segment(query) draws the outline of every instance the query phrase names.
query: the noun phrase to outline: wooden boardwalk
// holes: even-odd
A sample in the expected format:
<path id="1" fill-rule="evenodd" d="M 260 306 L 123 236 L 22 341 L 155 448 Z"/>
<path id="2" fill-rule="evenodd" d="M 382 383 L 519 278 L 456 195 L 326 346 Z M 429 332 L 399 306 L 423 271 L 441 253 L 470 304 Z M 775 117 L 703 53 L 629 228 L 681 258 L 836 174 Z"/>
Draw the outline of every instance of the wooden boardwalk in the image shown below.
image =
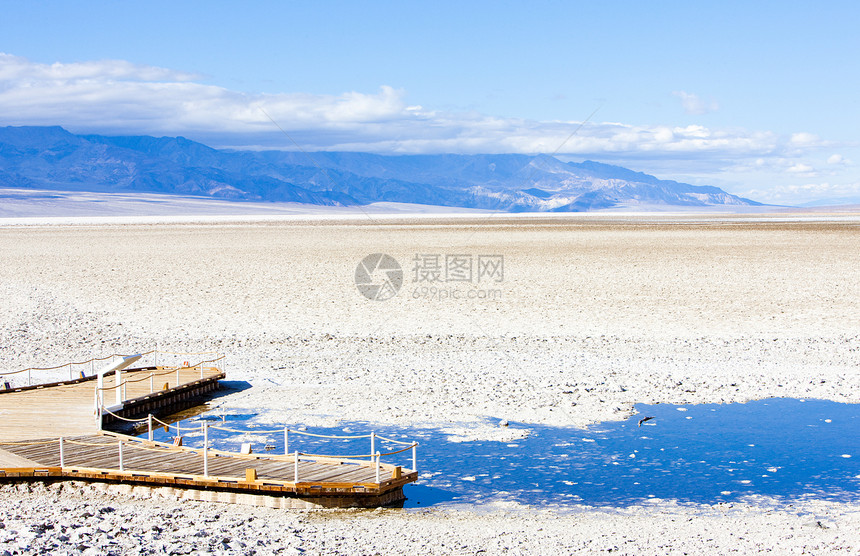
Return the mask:
<path id="1" fill-rule="evenodd" d="M 119 483 L 144 487 L 181 489 L 183 498 L 234 502 L 245 496 L 245 503 L 261 504 L 261 494 L 272 507 L 374 507 L 396 503 L 404 499 L 402 486 L 417 479 L 417 471 L 382 462 L 379 457 L 367 459 L 334 457 L 295 453 L 288 455 L 239 454 L 202 447 L 176 446 L 102 430 L 96 409 L 96 394 L 101 391 L 106 409 L 102 414 L 101 425 L 127 424 L 139 417 L 159 412 L 217 387 L 217 381 L 225 376 L 219 368 L 200 366 L 148 367 L 123 371 L 121 377 L 121 400 L 115 398 L 117 375 L 106 376 L 100 391 L 94 376 L 53 383 L 0 390 L 0 481 L 53 480 L 83 480 Z M 385 455 L 413 450 L 417 444 L 387 440 L 408 447 Z"/>
<path id="2" fill-rule="evenodd" d="M 403 473 L 400 467 L 372 461 L 347 460 L 323 457 L 300 456 L 298 463 L 293 455 L 286 456 L 245 454 L 176 446 L 108 432 L 62 439 L 62 456 L 59 438 L 52 438 L 13 442 L 0 442 L 0 463 L 6 458 L 7 465 L 0 469 L 0 479 L 32 479 L 43 478 L 111 481 L 156 486 L 166 486 L 311 498 L 317 500 L 316 505 L 340 506 L 344 505 L 375 506 L 398 500 L 402 493 L 402 486 L 417 479 L 416 472 Z M 328 497 L 328 504 L 319 501 Z"/>
<path id="3" fill-rule="evenodd" d="M 39 438 L 93 434 L 100 430 L 96 416 L 94 403 L 96 383 L 95 376 L 86 378 L 29 387 L 21 387 L 8 391 L 0 390 L 0 440 L 22 440 Z M 215 382 L 226 375 L 216 367 L 195 368 L 181 368 L 153 367 L 122 372 L 124 396 L 124 403 L 130 409 L 117 413 L 124 416 L 132 411 L 138 414 L 145 412 L 146 401 L 162 398 L 163 406 L 184 387 L 188 389 L 200 380 Z M 107 405 L 114 405 L 114 397 L 116 374 L 105 377 L 104 387 Z M 158 403 L 152 405 L 151 409 L 158 409 Z M 113 421 L 108 413 L 107 421 Z"/>

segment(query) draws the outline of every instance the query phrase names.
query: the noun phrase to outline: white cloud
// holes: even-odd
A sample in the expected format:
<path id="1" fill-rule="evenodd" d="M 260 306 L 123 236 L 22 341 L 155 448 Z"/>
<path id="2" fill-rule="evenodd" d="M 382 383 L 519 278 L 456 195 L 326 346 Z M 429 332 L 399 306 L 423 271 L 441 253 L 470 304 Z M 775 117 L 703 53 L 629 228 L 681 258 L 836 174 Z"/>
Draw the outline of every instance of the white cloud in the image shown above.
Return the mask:
<path id="1" fill-rule="evenodd" d="M 102 81 L 106 79 L 152 81 L 191 81 L 199 76 L 194 74 L 156 67 L 133 64 L 122 60 L 107 60 L 72 63 L 39 64 L 30 62 L 26 58 L 0 53 L 0 82 L 14 80 L 20 83 L 37 83 L 44 82 L 65 83 L 90 79 Z"/>
<path id="2" fill-rule="evenodd" d="M 800 163 L 796 163 L 787 168 L 788 172 L 800 174 L 809 174 L 814 172 L 814 168 L 808 164 Z"/>
<path id="3" fill-rule="evenodd" d="M 252 95 L 192 81 L 194 76 L 161 68 L 134 65 L 123 61 L 106 61 L 70 64 L 35 64 L 18 57 L 0 53 L 0 113 L 5 124 L 61 125 L 96 130 L 148 133 L 177 133 L 214 132 L 227 134 L 250 135 L 271 130 L 273 126 L 259 107 L 263 107 L 280 125 L 291 128 L 320 127 L 339 127 L 397 119 L 410 112 L 402 101 L 403 92 L 383 86 L 377 94 L 346 93 L 336 96 L 298 94 Z"/>
<path id="4" fill-rule="evenodd" d="M 838 183 L 823 182 L 819 183 L 808 183 L 772 186 L 773 187 L 752 189 L 738 193 L 746 197 L 755 199 L 761 202 L 776 204 L 800 204 L 818 201 L 829 202 L 838 202 L 844 199 L 850 200 L 860 198 L 860 182 L 850 183 Z"/>
<path id="5" fill-rule="evenodd" d="M 790 139 L 791 144 L 796 146 L 805 147 L 814 146 L 820 144 L 821 140 L 817 135 L 805 132 L 800 132 L 791 134 Z"/>
<path id="6" fill-rule="evenodd" d="M 571 136 L 581 123 L 574 121 L 539 121 L 489 116 L 475 112 L 437 111 L 406 102 L 404 90 L 383 86 L 373 93 L 351 92 L 334 95 L 298 93 L 266 94 L 245 93 L 203 83 L 198 75 L 114 60 L 65 64 L 41 64 L 0 52 L 0 125 L 61 125 L 75 132 L 126 134 L 183 135 L 217 147 L 254 148 L 295 148 L 291 141 L 268 119 L 267 114 L 306 150 L 346 150 L 389 153 L 551 153 L 623 163 L 635 160 L 678 161 L 678 165 L 694 163 L 710 172 L 743 166 L 764 168 L 779 158 L 782 172 L 794 163 L 801 174 L 805 165 L 796 162 L 806 151 L 827 145 L 813 134 L 801 133 L 785 137 L 771 132 L 736 129 L 712 129 L 704 126 L 632 125 L 615 122 L 591 122 Z M 675 94 L 691 109 L 717 109 L 715 105 L 683 91 Z"/>
<path id="7" fill-rule="evenodd" d="M 701 115 L 712 112 L 717 111 L 719 107 L 718 103 L 713 100 L 706 101 L 695 94 L 684 91 L 675 91 L 672 94 L 680 99 L 681 105 L 686 113 L 692 115 Z"/>
<path id="8" fill-rule="evenodd" d="M 837 165 L 846 164 L 847 162 L 841 154 L 831 154 L 827 159 L 827 164 L 833 165 Z"/>

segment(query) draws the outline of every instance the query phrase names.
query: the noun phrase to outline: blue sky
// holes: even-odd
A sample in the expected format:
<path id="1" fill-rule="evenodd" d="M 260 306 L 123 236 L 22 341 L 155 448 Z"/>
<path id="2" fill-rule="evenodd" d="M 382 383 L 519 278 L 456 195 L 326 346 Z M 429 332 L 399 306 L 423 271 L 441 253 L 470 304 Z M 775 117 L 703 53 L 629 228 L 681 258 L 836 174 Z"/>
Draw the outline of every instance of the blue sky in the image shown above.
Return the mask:
<path id="1" fill-rule="evenodd" d="M 687 2 L 439 2 L 423 4 L 328 2 L 303 3 L 135 2 L 36 2 L 3 2 L 0 40 L 0 125 L 63 125 L 72 131 L 123 134 L 183 135 L 216 146 L 246 148 L 293 148 L 291 143 L 264 114 L 268 114 L 304 148 L 400 153 L 427 152 L 547 152 L 572 160 L 593 159 L 692 183 L 711 184 L 766 202 L 798 203 L 819 198 L 860 197 L 860 130 L 859 3 L 723 2 L 703 5 Z M 576 136 L 564 141 L 593 111 L 598 110 Z"/>

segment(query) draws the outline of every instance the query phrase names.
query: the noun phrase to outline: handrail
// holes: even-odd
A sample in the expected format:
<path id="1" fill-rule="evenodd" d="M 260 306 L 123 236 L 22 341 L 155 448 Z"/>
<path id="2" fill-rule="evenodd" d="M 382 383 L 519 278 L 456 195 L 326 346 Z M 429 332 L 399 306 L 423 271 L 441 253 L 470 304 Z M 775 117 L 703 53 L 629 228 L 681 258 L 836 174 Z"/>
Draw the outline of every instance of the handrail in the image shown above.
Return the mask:
<path id="1" fill-rule="evenodd" d="M 101 391 L 113 390 L 131 382 L 140 382 L 147 379 L 151 376 L 159 376 L 176 372 L 177 370 L 188 369 L 194 369 L 200 367 L 205 363 L 212 363 L 225 358 L 227 356 L 223 355 L 215 359 L 200 362 L 196 364 L 187 366 L 179 366 L 163 367 L 167 370 L 157 373 L 149 373 L 151 375 L 140 379 L 127 379 L 118 384 L 111 386 L 105 386 L 101 388 L 95 388 Z"/>
<path id="2" fill-rule="evenodd" d="M 208 437 L 205 433 L 207 426 L 204 422 L 204 443 L 203 447 L 178 446 L 100 430 L 98 438 L 67 438 L 61 437 L 52 439 L 29 441 L 0 441 L 0 445 L 15 445 L 22 446 L 59 444 L 60 467 L 65 469 L 63 444 L 105 448 L 112 446 L 111 437 L 118 444 L 119 468 L 121 472 L 125 470 L 123 462 L 123 445 L 137 449 L 162 453 L 173 453 L 177 452 L 192 453 L 203 457 L 205 477 L 211 477 L 208 471 L 208 457 L 224 456 L 248 459 L 258 459 L 262 456 L 224 451 L 210 448 Z M 337 455 L 317 454 L 296 451 L 292 453 L 281 455 L 266 455 L 262 457 L 279 461 L 291 461 L 295 464 L 294 481 L 277 480 L 281 482 L 299 484 L 300 480 L 299 462 L 303 458 L 309 458 L 318 462 L 322 460 L 345 461 L 371 458 L 371 462 L 357 462 L 361 465 L 376 467 L 376 484 L 381 485 L 380 469 L 391 470 L 394 478 L 400 477 L 399 471 L 400 467 L 390 463 L 382 464 L 380 458 L 399 454 L 411 450 L 413 455 L 413 472 L 417 472 L 415 456 L 418 442 L 413 442 L 404 448 L 386 453 L 377 452 L 368 454 Z M 99 437 L 106 442 L 98 441 Z M 147 419 L 153 419 L 149 415 Z"/>
<path id="3" fill-rule="evenodd" d="M 381 464 L 379 458 L 399 454 L 409 450 L 413 450 L 413 470 L 415 470 L 416 451 L 419 442 L 409 442 L 388 438 L 374 433 L 354 435 L 335 435 L 314 433 L 287 427 L 269 430 L 249 429 L 237 429 L 225 426 L 211 425 L 214 429 L 240 434 L 264 434 L 285 433 L 284 450 L 287 451 L 288 437 L 289 433 L 324 439 L 338 439 L 349 440 L 371 438 L 371 453 L 365 454 L 338 455 L 316 454 L 296 451 L 292 454 L 285 454 L 284 456 L 316 458 L 345 459 L 354 459 L 371 458 L 378 469 Z M 149 370 L 147 374 L 140 378 L 130 378 L 131 374 L 127 374 L 124 380 L 112 386 L 95 386 L 97 419 L 101 424 L 102 414 L 108 414 L 121 421 L 138 424 L 149 421 L 150 439 L 156 422 L 167 428 L 174 427 L 179 435 L 180 429 L 178 424 L 170 424 L 150 415 L 144 418 L 132 419 L 119 415 L 104 405 L 103 396 L 105 391 L 121 388 L 129 383 L 135 383 L 176 372 L 179 381 L 179 371 L 185 369 L 199 369 L 202 377 L 204 370 L 218 367 L 204 367 L 204 365 L 214 363 L 225 359 L 225 355 L 200 361 L 192 365 L 186 364 L 178 366 L 157 365 L 157 354 L 162 353 L 172 355 L 188 355 L 219 354 L 215 351 L 197 352 L 166 352 L 155 349 L 139 354 L 141 356 L 156 354 L 156 366 L 137 370 L 137 372 Z M 39 368 L 33 367 L 5 374 L 16 374 L 36 370 L 44 371 L 69 368 L 71 373 L 72 366 L 107 360 L 116 357 L 130 357 L 127 355 L 114 354 L 103 357 L 96 357 L 80 362 L 72 362 L 52 367 Z M 375 443 L 377 439 L 382 442 L 386 442 L 405 447 L 398 450 L 384 453 L 375 450 Z M 38 445 L 57 441 L 56 440 L 19 443 L 23 445 Z M 209 443 L 206 439 L 204 450 L 208 450 Z M 67 439 L 71 444 L 80 442 Z M 205 423 L 204 430 L 210 426 Z M 0 443 L 12 445 L 17 443 Z"/>
<path id="4" fill-rule="evenodd" d="M 419 444 L 417 441 L 408 442 L 400 441 L 380 436 L 375 434 L 345 436 L 341 435 L 326 435 L 294 430 L 289 428 L 267 430 L 249 429 L 236 429 L 214 425 L 206 425 L 210 428 L 240 434 L 251 434 L 298 433 L 319 438 L 342 439 L 351 439 L 372 438 L 404 446 L 404 448 L 386 453 L 353 454 L 345 455 L 318 454 L 303 452 L 295 452 L 300 456 L 315 458 L 350 459 L 375 458 L 394 455 L 416 449 Z M 107 408 L 102 408 L 108 413 L 119 419 L 127 422 L 140 423 L 145 421 L 150 422 L 150 435 L 152 431 L 152 424 L 156 423 L 167 428 L 173 427 L 179 431 L 180 427 L 176 424 L 170 424 L 150 414 L 146 418 L 132 419 L 119 416 Z"/>
<path id="5" fill-rule="evenodd" d="M 418 443 L 416 442 L 405 442 L 387 438 L 374 433 L 370 434 L 346 436 L 342 435 L 329 435 L 310 433 L 286 427 L 277 429 L 269 429 L 265 430 L 255 429 L 236 429 L 214 425 L 209 425 L 209 428 L 229 432 L 240 434 L 271 434 L 287 432 L 320 438 L 341 439 L 355 439 L 370 438 L 374 436 L 378 439 L 389 442 L 410 447 Z M 147 421 L 149 417 L 138 419 L 125 419 L 113 413 L 109 409 L 105 408 L 106 411 L 119 418 L 131 422 L 140 422 Z M 152 419 L 157 422 L 166 427 L 174 426 L 159 419 L 153 415 Z M 302 453 L 302 455 L 325 457 L 324 455 L 316 454 Z M 368 457 L 374 454 L 355 456 L 356 457 Z M 330 457 L 341 457 L 339 456 L 327 456 Z M 392 452 L 392 454 L 400 452 Z"/>
<path id="6" fill-rule="evenodd" d="M 124 385 L 128 383 L 140 382 L 148 379 L 152 377 L 175 373 L 176 368 L 166 368 L 166 370 L 159 372 L 151 372 L 146 376 L 142 378 L 138 379 L 125 379 L 120 383 L 116 385 L 112 386 L 107 386 L 100 388 L 97 387 L 96 390 L 104 391 L 108 390 L 112 390 Z M 130 372 L 129 370 L 124 372 Z"/>
<path id="7" fill-rule="evenodd" d="M 151 350 L 146 352 L 138 354 L 113 354 L 102 357 L 96 357 L 80 362 L 68 362 L 58 366 L 41 368 L 35 367 L 30 367 L 16 371 L 0 372 L 0 375 L 11 375 L 29 371 L 41 371 L 61 369 L 73 365 L 81 365 L 97 361 L 101 361 L 115 357 L 128 357 L 132 355 L 139 355 L 143 356 L 158 352 L 161 353 L 165 353 L 157 350 Z"/>
<path id="8" fill-rule="evenodd" d="M 299 430 L 287 429 L 289 432 L 293 432 L 297 434 L 314 437 L 322 438 L 345 439 L 371 438 L 372 434 L 362 435 L 349 436 L 337 435 L 326 435 L 311 433 Z"/>
<path id="9" fill-rule="evenodd" d="M 152 418 L 153 420 L 158 422 L 165 427 L 168 427 L 168 429 L 171 425 L 159 419 L 153 415 Z"/>
<path id="10" fill-rule="evenodd" d="M 47 441 L 23 442 L 16 444 L 36 444 L 59 443 L 59 452 L 60 464 L 55 468 L 73 474 L 82 472 L 96 472 L 102 475 L 105 471 L 132 474 L 137 478 L 152 473 L 164 474 L 164 471 L 130 467 L 127 463 L 135 458 L 134 453 L 126 450 L 140 450 L 165 454 L 184 453 L 202 457 L 203 465 L 203 473 L 195 471 L 182 475 L 194 480 L 236 482 L 241 481 L 241 477 L 209 474 L 209 458 L 214 457 L 231 457 L 257 460 L 261 457 L 210 449 L 207 441 L 202 448 L 174 446 L 160 442 L 148 441 L 125 435 L 101 431 L 97 437 L 58 438 Z M 332 463 L 344 463 L 343 458 L 353 458 L 357 456 L 327 456 L 294 452 L 283 456 L 267 455 L 263 459 L 294 462 L 292 481 L 282 477 L 271 477 L 260 480 L 268 485 L 282 485 L 298 489 L 309 484 L 324 487 L 328 485 L 342 485 L 341 481 L 330 481 L 323 479 L 302 480 L 302 471 L 298 463 L 303 460 L 320 461 L 327 458 Z M 71 445 L 101 448 L 116 447 L 118 459 L 118 467 L 113 465 L 93 467 L 66 464 L 68 452 L 64 451 L 64 443 L 67 447 Z M 358 462 L 363 466 L 375 470 L 375 480 L 365 479 L 353 482 L 356 487 L 382 488 L 390 484 L 391 479 L 401 479 L 400 466 L 392 464 L 382 464 L 380 457 L 393 455 L 417 447 L 416 443 L 408 448 L 394 452 L 369 454 L 361 457 L 370 457 L 374 459 L 370 463 Z M 383 469 L 392 474 L 383 478 L 380 473 Z"/>
<path id="11" fill-rule="evenodd" d="M 165 367 L 163 371 L 158 372 L 154 372 L 150 371 L 148 375 L 139 379 L 126 379 L 120 384 L 139 382 L 146 380 L 151 377 L 160 376 L 168 374 L 173 374 L 176 370 L 175 368 Z M 134 369 L 129 369 L 123 372 L 130 373 Z"/>
<path id="12" fill-rule="evenodd" d="M 271 434 L 284 432 L 284 429 L 262 430 L 253 429 L 245 430 L 232 429 L 230 428 L 217 426 L 211 424 L 209 428 L 230 432 L 241 434 L 248 434 L 252 433 L 261 434 Z"/>
<path id="13" fill-rule="evenodd" d="M 415 442 L 409 445 L 405 448 L 396 451 L 384 453 L 379 453 L 356 455 L 333 455 L 315 454 L 299 452 L 299 455 L 311 457 L 332 458 L 357 459 L 371 457 L 377 457 L 395 455 L 409 450 L 419 445 Z"/>
<path id="14" fill-rule="evenodd" d="M 111 414 L 114 417 L 123 421 L 130 422 L 139 422 L 148 421 L 148 417 L 139 419 L 131 419 L 120 416 L 115 413 L 106 407 L 100 408 L 107 413 Z"/>
<path id="15" fill-rule="evenodd" d="M 405 445 L 411 445 L 415 442 L 408 442 L 400 441 L 384 437 L 377 434 L 376 433 L 375 437 L 384 441 L 391 442 L 396 444 Z"/>
<path id="16" fill-rule="evenodd" d="M 371 447 L 372 453 L 366 454 L 335 455 L 329 454 L 318 454 L 303 452 L 294 452 L 295 456 L 303 456 L 313 458 L 348 459 L 357 459 L 370 458 L 378 463 L 380 457 L 399 454 L 411 450 L 413 451 L 413 471 L 416 466 L 416 451 L 419 444 L 417 441 L 405 442 L 381 436 L 373 432 L 365 435 L 327 435 L 295 430 L 288 427 L 262 430 L 256 429 L 237 429 L 215 425 L 210 425 L 203 422 L 204 430 L 209 428 L 239 434 L 264 434 L 285 433 L 285 453 L 287 449 L 287 436 L 290 432 L 318 438 L 341 439 L 356 439 L 371 438 Z M 373 451 L 376 439 L 406 447 L 397 450 L 383 453 Z M 156 422 L 168 428 L 172 426 L 177 429 L 178 435 L 180 427 L 176 424 L 171 425 L 149 414 L 147 418 L 134 421 L 150 421 L 150 441 L 152 437 L 152 423 Z M 204 432 L 204 442 L 208 450 L 208 437 Z M 123 419 L 127 421 L 133 421 L 129 419 Z M 190 427 L 186 425 L 186 431 Z"/>
<path id="17" fill-rule="evenodd" d="M 283 428 L 271 430 L 245 429 L 235 429 L 214 425 L 210 425 L 210 428 L 241 434 L 248 434 L 252 433 L 263 434 L 270 434 L 284 432 L 289 432 L 313 437 L 339 439 L 351 439 L 370 438 L 372 434 L 350 436 L 334 435 L 324 435 L 305 432 L 288 428 Z"/>
<path id="18" fill-rule="evenodd" d="M 115 357 L 128 357 L 132 355 L 149 355 L 155 353 L 169 355 L 195 355 L 216 354 L 220 353 L 216 351 L 196 352 L 172 352 L 155 349 L 146 352 L 134 354 L 122 354 L 116 353 L 101 357 L 94 357 L 81 362 L 73 361 L 51 367 L 30 367 L 15 371 L 6 371 L 0 372 L 0 376 L 17 374 L 29 371 L 43 371 L 61 369 L 73 365 L 82 365 L 93 362 L 102 361 Z"/>

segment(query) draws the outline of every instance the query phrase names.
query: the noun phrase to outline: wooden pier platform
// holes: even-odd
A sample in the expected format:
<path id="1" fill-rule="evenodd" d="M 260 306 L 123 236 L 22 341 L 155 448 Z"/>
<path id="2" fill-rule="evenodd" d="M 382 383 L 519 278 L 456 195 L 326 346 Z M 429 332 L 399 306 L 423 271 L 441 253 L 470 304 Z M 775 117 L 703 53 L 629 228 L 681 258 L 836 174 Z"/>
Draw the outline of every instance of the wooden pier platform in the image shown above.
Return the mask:
<path id="1" fill-rule="evenodd" d="M 176 446 L 108 432 L 62 439 L 62 457 L 59 438 L 52 438 L 13 442 L 0 442 L 0 463 L 6 462 L 6 467 L 0 468 L 0 480 L 56 480 L 65 479 L 125 483 L 157 487 L 167 486 L 206 491 L 219 491 L 230 494 L 254 494 L 287 498 L 282 507 L 375 507 L 403 501 L 402 486 L 417 479 L 417 472 L 403 472 L 402 468 L 390 464 L 322 457 L 300 456 L 298 463 L 293 455 L 286 456 L 245 454 Z M 220 499 L 211 496 L 200 499 Z"/>
<path id="2" fill-rule="evenodd" d="M 119 385 L 116 374 L 104 375 L 101 390 L 93 376 L 51 383 L 0 390 L 0 482 L 75 480 L 120 484 L 135 488 L 173 489 L 183 498 L 212 501 L 248 503 L 282 508 L 373 507 L 395 504 L 405 499 L 402 486 L 417 480 L 417 471 L 382 462 L 379 457 L 366 459 L 299 454 L 282 455 L 233 453 L 206 448 L 176 446 L 103 430 L 104 427 L 122 428 L 137 419 L 176 410 L 216 388 L 225 374 L 219 367 L 185 365 L 178 367 L 150 366 L 122 371 Z M 408 447 L 393 453 L 414 450 L 417 444 L 389 440 Z M 95 403 L 99 391 L 104 404 Z M 99 419 L 96 407 L 104 408 Z"/>
<path id="3" fill-rule="evenodd" d="M 0 390 L 0 440 L 14 440 L 92 434 L 100 430 L 94 409 L 96 377 L 91 376 L 66 381 Z M 124 395 L 121 408 L 114 408 L 113 413 L 121 417 L 161 413 L 174 410 L 184 402 L 216 389 L 219 380 L 225 378 L 225 373 L 217 367 L 192 367 L 186 368 L 144 367 L 124 371 L 122 375 Z M 106 398 L 112 400 L 114 396 L 116 374 L 105 376 Z M 102 426 L 108 426 L 120 420 L 111 413 L 104 413 Z"/>

